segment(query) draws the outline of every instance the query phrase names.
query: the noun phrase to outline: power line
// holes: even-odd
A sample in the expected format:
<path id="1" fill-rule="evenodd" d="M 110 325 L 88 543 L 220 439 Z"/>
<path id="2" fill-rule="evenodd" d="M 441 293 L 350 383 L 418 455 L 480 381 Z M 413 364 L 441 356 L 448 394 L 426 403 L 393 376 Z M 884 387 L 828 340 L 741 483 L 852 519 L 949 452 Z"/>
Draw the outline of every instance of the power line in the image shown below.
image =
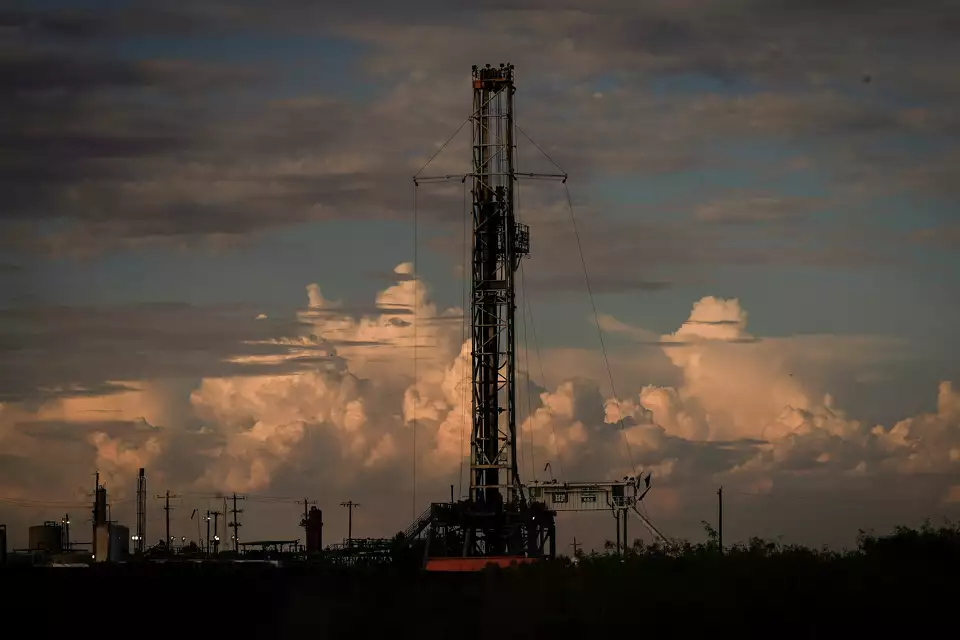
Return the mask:
<path id="1" fill-rule="evenodd" d="M 88 502 L 74 501 L 44 501 L 11 497 L 0 497 L 0 502 L 6 506 L 18 508 L 59 508 L 84 507 L 88 506 Z"/>

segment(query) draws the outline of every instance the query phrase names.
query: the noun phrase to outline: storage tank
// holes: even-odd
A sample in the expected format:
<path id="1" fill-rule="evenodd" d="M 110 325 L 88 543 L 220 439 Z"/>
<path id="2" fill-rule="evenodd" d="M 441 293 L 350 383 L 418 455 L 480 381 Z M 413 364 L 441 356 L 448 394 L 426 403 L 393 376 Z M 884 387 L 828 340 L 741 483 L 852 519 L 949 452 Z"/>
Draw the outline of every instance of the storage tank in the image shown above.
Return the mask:
<path id="1" fill-rule="evenodd" d="M 5 564 L 6 562 L 7 551 L 6 532 L 6 525 L 0 524 L 0 564 Z"/>
<path id="2" fill-rule="evenodd" d="M 322 551 L 322 530 L 323 526 L 322 511 L 314 507 L 312 507 L 305 522 L 306 536 L 306 547 L 308 553 L 316 553 Z"/>
<path id="3" fill-rule="evenodd" d="M 112 562 L 126 560 L 129 555 L 130 537 L 130 529 L 126 526 L 115 524 L 110 525 L 110 539 L 109 560 Z"/>
<path id="4" fill-rule="evenodd" d="M 114 562 L 126 559 L 129 554 L 130 533 L 128 527 L 112 523 L 105 523 L 98 526 L 96 530 L 96 546 L 94 556 L 96 562 Z"/>
<path id="5" fill-rule="evenodd" d="M 43 525 L 33 526 L 29 528 L 29 549 L 32 551 L 43 551 L 54 554 L 62 553 L 62 528 L 60 524 L 52 521 L 47 521 Z"/>

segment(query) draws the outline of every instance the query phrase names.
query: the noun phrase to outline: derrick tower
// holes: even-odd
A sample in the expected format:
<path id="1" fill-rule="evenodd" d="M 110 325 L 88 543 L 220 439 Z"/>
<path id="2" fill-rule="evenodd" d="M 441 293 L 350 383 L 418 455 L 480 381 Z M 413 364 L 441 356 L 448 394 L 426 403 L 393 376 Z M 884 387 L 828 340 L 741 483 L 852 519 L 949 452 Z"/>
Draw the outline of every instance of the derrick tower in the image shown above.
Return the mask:
<path id="1" fill-rule="evenodd" d="M 510 64 L 472 66 L 473 112 L 466 122 L 472 123 L 472 156 L 470 173 L 421 177 L 421 173 L 451 140 L 447 140 L 414 178 L 414 213 L 416 217 L 416 189 L 421 183 L 471 179 L 472 195 L 471 299 L 470 304 L 472 409 L 468 496 L 463 500 L 432 504 L 401 535 L 398 549 L 408 548 L 423 532 L 424 559 L 427 570 L 454 571 L 481 569 L 489 561 L 501 564 L 516 560 L 528 561 L 555 556 L 556 516 L 558 511 L 611 511 L 616 518 L 619 550 L 622 523 L 623 542 L 627 544 L 627 510 L 633 511 L 656 536 L 663 537 L 637 508 L 650 486 L 650 476 L 626 476 L 621 480 L 593 482 L 521 481 L 517 461 L 517 368 L 515 322 L 516 299 L 515 276 L 522 259 L 530 254 L 530 229 L 518 221 L 515 211 L 515 187 L 520 178 L 555 179 L 566 185 L 567 175 L 533 140 L 529 141 L 562 172 L 557 174 L 519 173 L 516 169 L 516 132 L 528 137 L 514 119 L 514 67 Z"/>
<path id="2" fill-rule="evenodd" d="M 471 173 L 454 177 L 472 180 L 471 323 L 471 381 L 472 413 L 470 445 L 469 492 L 466 500 L 432 504 L 403 534 L 404 544 L 408 544 L 426 530 L 424 553 L 428 568 L 443 570 L 443 561 L 553 557 L 556 515 L 541 502 L 526 502 L 517 466 L 515 292 L 514 275 L 523 257 L 529 254 L 529 230 L 515 219 L 514 186 L 519 177 L 515 170 L 514 67 L 510 63 L 497 66 L 472 67 L 473 111 L 469 119 L 472 125 L 472 152 Z M 414 183 L 442 181 L 455 176 L 414 177 Z"/>
<path id="3" fill-rule="evenodd" d="M 473 67 L 472 218 L 473 228 L 471 324 L 472 348 L 472 429 L 470 456 L 470 500 L 493 508 L 501 502 L 516 503 L 522 499 L 516 452 L 516 395 L 515 274 L 521 259 L 529 253 L 529 229 L 515 220 L 514 205 L 515 155 L 513 102 L 515 91 L 513 65 Z"/>

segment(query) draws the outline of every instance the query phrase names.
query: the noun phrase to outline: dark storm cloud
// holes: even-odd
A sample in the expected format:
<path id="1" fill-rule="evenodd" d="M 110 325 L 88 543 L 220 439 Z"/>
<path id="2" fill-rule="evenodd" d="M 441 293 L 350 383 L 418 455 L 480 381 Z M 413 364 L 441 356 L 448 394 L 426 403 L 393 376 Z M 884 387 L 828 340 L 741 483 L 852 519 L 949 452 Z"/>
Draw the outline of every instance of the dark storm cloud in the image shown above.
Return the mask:
<path id="1" fill-rule="evenodd" d="M 960 125 L 935 101 L 954 94 L 944 61 L 959 51 L 949 26 L 958 24 L 957 3 L 929 2 L 922 11 L 890 3 L 813 3 L 740 1 L 718 5 L 699 0 L 683 2 L 473 2 L 469 16 L 438 0 L 407 3 L 367 2 L 359 6 L 287 0 L 269 3 L 205 0 L 162 10 L 143 2 L 107 9 L 81 3 L 71 10 L 13 9 L 0 15 L 0 91 L 12 97 L 0 109 L 0 183 L 4 190 L 3 245 L 17 250 L 83 254 L 116 247 L 213 236 L 228 244 L 268 228 L 333 217 L 409 216 L 409 156 L 431 153 L 431 140 L 445 137 L 462 121 L 469 102 L 458 89 L 465 69 L 493 49 L 512 50 L 527 79 L 520 117 L 553 157 L 573 175 L 664 173 L 704 166 L 717 142 L 762 138 L 823 143 L 817 162 L 825 172 L 846 166 L 835 158 L 835 147 L 856 148 L 872 163 L 842 178 L 859 184 L 874 174 L 876 152 L 864 143 L 884 133 L 958 134 Z M 292 30 L 355 38 L 370 50 L 354 73 L 399 83 L 383 103 L 359 104 L 349 99 L 305 98 L 259 104 L 223 100 L 224 93 L 261 86 L 269 71 L 168 60 L 140 61 L 119 57 L 110 46 L 116 39 L 146 34 L 205 36 L 220 33 L 286 33 Z M 700 94 L 667 99 L 649 90 L 650 79 L 682 72 L 712 75 L 745 92 L 741 95 Z M 948 165 L 918 173 L 917 154 L 899 154 L 883 168 L 884 182 L 911 188 L 953 184 Z M 452 188 L 423 203 L 425 217 L 444 220 L 459 214 L 460 191 Z M 594 100 L 590 79 L 607 73 L 618 85 Z M 880 98 L 910 96 L 911 109 L 895 108 Z M 721 214 L 726 221 L 756 217 L 747 211 Z M 632 255 L 657 253 L 658 248 L 632 246 Z M 644 277 L 612 288 L 660 282 Z M 426 73 L 428 81 L 411 80 L 414 70 Z M 56 231 L 42 221 L 58 218 Z M 464 151 L 454 145 L 445 154 Z"/>
<path id="2" fill-rule="evenodd" d="M 204 19 L 205 13 L 175 6 L 163 8 L 152 6 L 147 2 L 134 0 L 119 8 L 85 7 L 79 1 L 74 8 L 50 9 L 44 10 L 32 8 L 29 2 L 18 1 L 19 7 L 0 10 L 0 31 L 25 36 L 60 38 L 76 41 L 93 40 L 101 38 L 153 34 L 170 34 L 183 35 L 214 26 L 213 22 Z"/>

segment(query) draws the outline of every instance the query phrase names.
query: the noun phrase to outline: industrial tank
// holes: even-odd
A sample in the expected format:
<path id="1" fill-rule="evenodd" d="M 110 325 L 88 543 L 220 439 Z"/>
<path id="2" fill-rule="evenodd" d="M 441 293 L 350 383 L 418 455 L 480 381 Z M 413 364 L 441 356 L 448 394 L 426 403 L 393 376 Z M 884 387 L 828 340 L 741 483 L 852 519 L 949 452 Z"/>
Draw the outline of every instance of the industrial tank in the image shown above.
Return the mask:
<path id="1" fill-rule="evenodd" d="M 129 554 L 130 533 L 128 527 L 114 523 L 107 522 L 98 526 L 95 533 L 95 545 L 94 560 L 98 562 L 115 562 L 125 560 Z"/>
<path id="2" fill-rule="evenodd" d="M 308 553 L 317 553 L 322 551 L 322 532 L 323 524 L 322 511 L 313 506 L 304 522 L 306 533 L 306 548 Z"/>
<path id="3" fill-rule="evenodd" d="M 62 528 L 60 524 L 50 521 L 46 521 L 43 525 L 33 526 L 29 528 L 28 540 L 30 551 L 43 551 L 54 554 L 58 554 L 62 552 Z"/>
<path id="4" fill-rule="evenodd" d="M 129 556 L 130 534 L 130 529 L 125 526 L 117 524 L 112 524 L 110 528 L 110 538 L 109 561 L 114 562 L 124 560 Z"/>

